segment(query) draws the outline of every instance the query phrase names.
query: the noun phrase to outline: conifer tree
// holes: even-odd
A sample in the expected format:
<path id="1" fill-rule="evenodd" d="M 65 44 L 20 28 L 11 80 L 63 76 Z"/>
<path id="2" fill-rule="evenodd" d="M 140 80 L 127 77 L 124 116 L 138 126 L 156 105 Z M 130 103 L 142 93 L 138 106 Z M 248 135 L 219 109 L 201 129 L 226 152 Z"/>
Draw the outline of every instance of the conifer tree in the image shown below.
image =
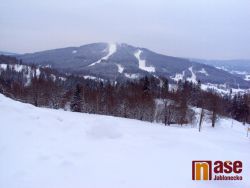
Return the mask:
<path id="1" fill-rule="evenodd" d="M 74 92 L 72 100 L 70 105 L 71 111 L 76 112 L 82 112 L 82 93 L 81 89 L 82 90 L 80 85 L 78 83 L 76 86 L 75 92 Z"/>

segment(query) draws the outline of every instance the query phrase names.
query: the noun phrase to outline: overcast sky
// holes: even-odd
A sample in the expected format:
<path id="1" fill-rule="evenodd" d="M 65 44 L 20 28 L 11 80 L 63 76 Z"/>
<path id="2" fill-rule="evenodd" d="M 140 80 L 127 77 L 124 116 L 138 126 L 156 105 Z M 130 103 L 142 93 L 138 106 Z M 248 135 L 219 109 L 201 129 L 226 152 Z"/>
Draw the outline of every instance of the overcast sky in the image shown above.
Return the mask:
<path id="1" fill-rule="evenodd" d="M 250 0 L 1 0 L 0 7 L 0 51 L 7 51 L 20 53 L 37 51 L 62 47 L 75 46 L 96 42 L 124 42 L 136 46 L 145 47 L 163 54 L 185 57 L 191 57 L 211 59 L 250 58 Z"/>

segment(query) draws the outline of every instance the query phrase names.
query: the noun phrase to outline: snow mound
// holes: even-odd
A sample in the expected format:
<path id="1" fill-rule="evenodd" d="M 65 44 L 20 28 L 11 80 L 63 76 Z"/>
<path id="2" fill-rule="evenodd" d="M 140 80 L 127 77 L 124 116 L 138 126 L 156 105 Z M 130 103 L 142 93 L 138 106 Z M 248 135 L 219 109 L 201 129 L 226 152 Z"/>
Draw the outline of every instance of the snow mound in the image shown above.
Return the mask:
<path id="1" fill-rule="evenodd" d="M 92 188 L 97 187 L 108 188 L 112 187 L 121 188 L 136 188 L 140 187 L 147 188 L 155 187 L 160 188 L 172 187 L 177 188 L 188 187 L 197 188 L 201 187 L 218 188 L 227 188 L 250 187 L 250 165 L 249 161 L 250 155 L 250 139 L 246 137 L 246 128 L 236 121 L 232 123 L 231 119 L 221 119 L 214 129 L 205 123 L 202 132 L 198 132 L 197 127 L 187 126 L 182 127 L 178 126 L 167 127 L 157 124 L 108 116 L 84 114 L 42 108 L 38 108 L 9 99 L 0 94 L 0 112 L 1 116 L 0 131 L 0 187 L 7 188 L 47 188 L 58 187 L 62 188 L 83 187 Z M 243 181 L 191 181 L 192 172 L 191 168 L 192 160 L 241 160 L 243 164 Z"/>

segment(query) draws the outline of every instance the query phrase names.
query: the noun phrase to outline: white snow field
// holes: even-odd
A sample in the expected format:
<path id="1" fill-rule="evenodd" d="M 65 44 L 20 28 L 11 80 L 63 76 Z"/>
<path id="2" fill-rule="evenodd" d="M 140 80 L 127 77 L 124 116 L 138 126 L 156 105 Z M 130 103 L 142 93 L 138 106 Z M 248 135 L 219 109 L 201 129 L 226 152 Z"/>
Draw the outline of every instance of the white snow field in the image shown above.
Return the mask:
<path id="1" fill-rule="evenodd" d="M 21 103 L 0 95 L 0 188 L 7 188 L 191 188 L 195 187 L 208 188 L 250 188 L 250 138 L 246 138 L 246 127 L 235 121 L 231 129 L 231 120 L 222 119 L 214 129 L 205 125 L 200 134 L 194 126 L 176 126 L 166 127 L 160 124 L 150 123 L 134 120 L 106 116 L 75 113 L 35 107 L 31 105 Z M 241 160 L 243 164 L 243 181 L 192 181 L 191 164 L 193 160 Z"/>

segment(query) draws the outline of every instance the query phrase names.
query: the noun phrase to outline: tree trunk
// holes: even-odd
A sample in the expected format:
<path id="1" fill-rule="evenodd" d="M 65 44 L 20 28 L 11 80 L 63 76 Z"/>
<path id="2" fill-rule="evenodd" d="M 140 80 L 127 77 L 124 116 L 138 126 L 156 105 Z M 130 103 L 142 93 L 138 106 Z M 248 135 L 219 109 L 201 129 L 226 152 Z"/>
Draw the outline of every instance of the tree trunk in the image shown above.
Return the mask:
<path id="1" fill-rule="evenodd" d="M 216 118 L 216 114 L 214 110 L 212 113 L 212 125 L 213 129 L 215 126 Z"/>
<path id="2" fill-rule="evenodd" d="M 202 108 L 201 110 L 199 124 L 199 132 L 201 132 L 201 127 L 204 115 L 204 109 Z"/>

